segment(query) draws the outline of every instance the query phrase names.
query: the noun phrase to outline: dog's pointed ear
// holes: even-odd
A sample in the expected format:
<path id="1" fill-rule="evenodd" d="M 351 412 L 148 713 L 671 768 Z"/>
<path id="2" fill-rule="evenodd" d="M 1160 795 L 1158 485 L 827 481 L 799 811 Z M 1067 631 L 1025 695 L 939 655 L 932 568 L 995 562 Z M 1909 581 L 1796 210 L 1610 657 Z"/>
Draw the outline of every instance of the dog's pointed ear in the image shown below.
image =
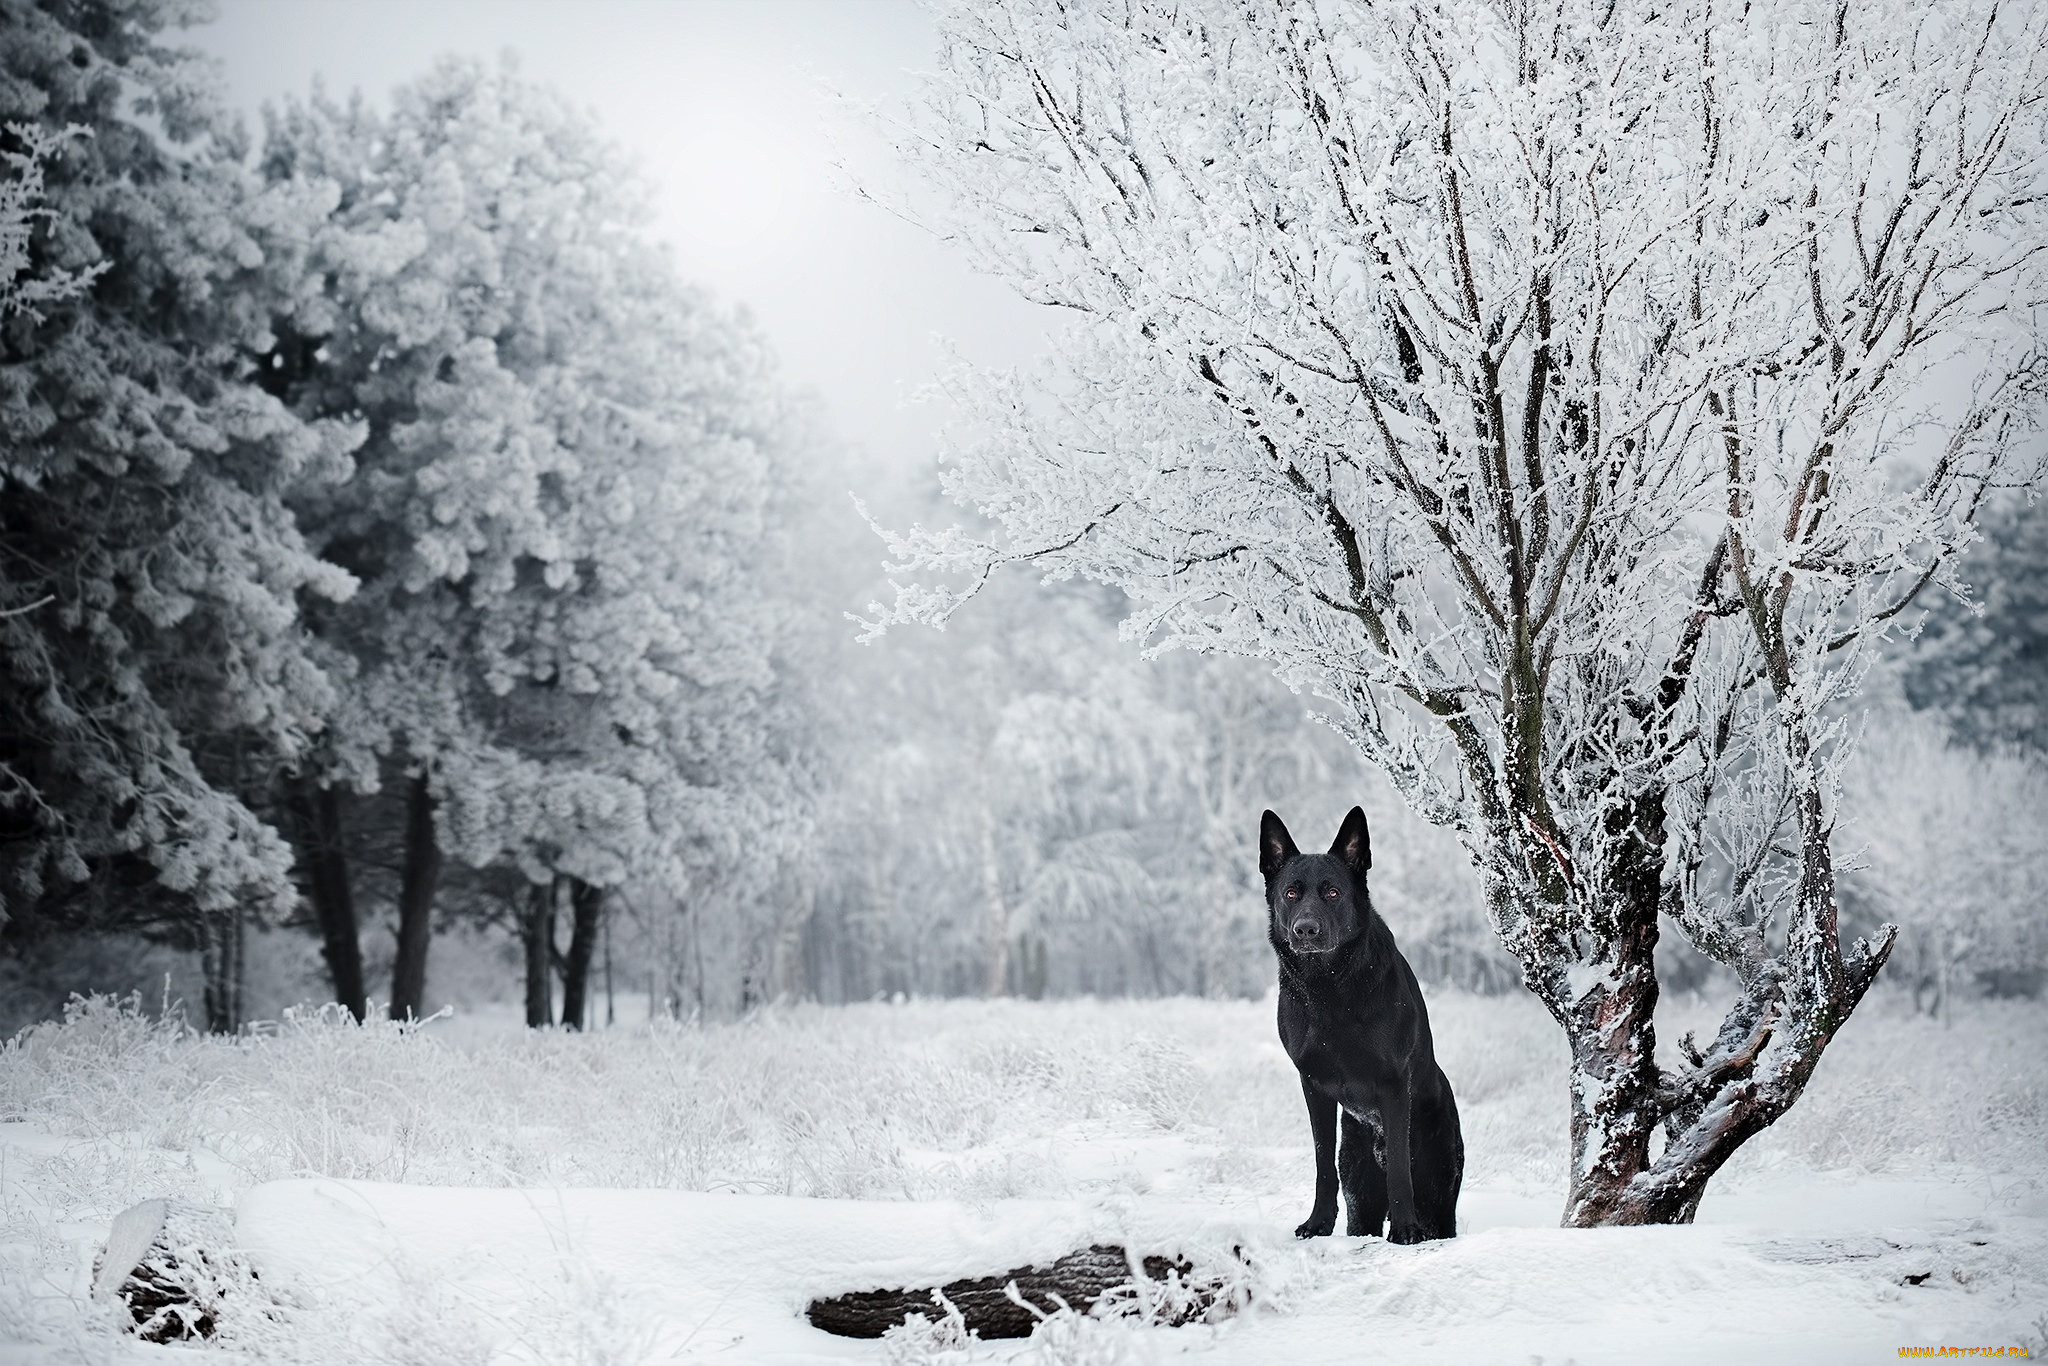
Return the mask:
<path id="1" fill-rule="evenodd" d="M 1355 805 L 1345 818 L 1329 852 L 1357 873 L 1362 874 L 1370 870 L 1372 864 L 1369 832 L 1366 818 L 1361 808 Z"/>
<path id="2" fill-rule="evenodd" d="M 1270 880 L 1289 860 L 1298 856 L 1298 849 L 1280 818 L 1270 809 L 1264 811 L 1261 819 L 1259 845 L 1260 856 L 1259 865 L 1262 877 Z"/>

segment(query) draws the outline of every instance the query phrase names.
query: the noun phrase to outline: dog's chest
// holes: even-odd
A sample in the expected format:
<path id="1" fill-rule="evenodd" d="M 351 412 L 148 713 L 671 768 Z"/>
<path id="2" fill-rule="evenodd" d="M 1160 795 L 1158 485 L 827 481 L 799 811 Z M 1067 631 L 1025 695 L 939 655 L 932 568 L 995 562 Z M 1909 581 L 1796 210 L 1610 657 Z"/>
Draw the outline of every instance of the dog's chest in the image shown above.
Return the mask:
<path id="1" fill-rule="evenodd" d="M 1384 1137 L 1384 1126 L 1381 1113 L 1378 1109 L 1364 1107 L 1348 1103 L 1343 1105 L 1343 1109 L 1353 1119 L 1369 1127 L 1377 1138 Z"/>
<path id="2" fill-rule="evenodd" d="M 1389 1055 L 1389 1050 L 1351 1011 L 1331 1011 L 1316 1008 L 1327 1003 L 1298 1000 L 1284 1003 L 1281 1013 L 1281 1039 L 1302 1076 L 1316 1091 L 1337 1102 L 1352 1119 L 1382 1133 L 1383 1101 L 1400 1086 L 1399 1070 Z"/>
<path id="3" fill-rule="evenodd" d="M 1345 1066 L 1337 1050 L 1324 1043 L 1311 1039 L 1293 1055 L 1297 1068 L 1324 1094 L 1336 1100 L 1353 1119 L 1380 1130 L 1382 1125 L 1378 1094 L 1380 1087 L 1374 1084 L 1374 1079 L 1357 1068 Z"/>

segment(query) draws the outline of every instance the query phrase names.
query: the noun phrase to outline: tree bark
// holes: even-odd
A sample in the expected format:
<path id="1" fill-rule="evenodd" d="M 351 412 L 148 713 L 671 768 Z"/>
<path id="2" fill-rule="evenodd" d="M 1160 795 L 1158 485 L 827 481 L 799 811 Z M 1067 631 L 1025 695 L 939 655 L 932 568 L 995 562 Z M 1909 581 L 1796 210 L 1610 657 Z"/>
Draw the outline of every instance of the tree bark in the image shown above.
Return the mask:
<path id="1" fill-rule="evenodd" d="M 564 965 L 564 981 L 562 1022 L 565 1027 L 580 1030 L 586 1027 L 589 975 L 604 909 L 605 888 L 571 877 L 568 881 L 573 915 L 571 939 Z"/>
<path id="2" fill-rule="evenodd" d="M 338 790 L 308 779 L 292 795 L 298 818 L 300 855 L 306 867 L 309 894 L 322 935 L 324 957 L 327 964 L 336 1000 L 360 1023 L 366 1016 L 367 1003 L 356 915 L 344 845 Z"/>
<path id="3" fill-rule="evenodd" d="M 431 937 L 433 900 L 442 857 L 434 829 L 435 802 L 424 770 L 411 781 L 407 799 L 407 822 L 399 904 L 399 927 L 389 1016 L 397 1021 L 423 1015 L 427 960 Z"/>
<path id="4" fill-rule="evenodd" d="M 238 904 L 231 913 L 230 926 L 230 941 L 232 949 L 231 970 L 229 981 L 233 1028 L 238 1028 L 246 1017 L 246 953 L 249 917 L 245 909 Z"/>
<path id="5" fill-rule="evenodd" d="M 1570 1112 L 1571 1173 L 1563 1224 L 1568 1227 L 1592 1227 L 1632 1221 L 1615 1217 L 1630 1182 L 1649 1165 L 1649 1141 L 1662 1115 L 1651 1102 L 1656 1092 L 1654 1012 L 1658 989 L 1651 958 L 1657 936 L 1654 915 L 1623 944 L 1605 966 L 1606 979 L 1569 1004 L 1564 1026 L 1573 1055 Z"/>
<path id="6" fill-rule="evenodd" d="M 1067 1254 L 1046 1267 L 1019 1267 L 995 1276 L 952 1281 L 938 1288 L 877 1290 L 815 1300 L 807 1308 L 807 1318 L 817 1328 L 844 1337 L 878 1338 L 914 1313 L 940 1319 L 947 1313 L 934 1297 L 941 1294 L 961 1313 L 965 1327 L 985 1340 L 1028 1337 L 1044 1315 L 1058 1311 L 1060 1301 L 1085 1314 L 1107 1291 L 1133 1283 L 1131 1261 L 1123 1246 L 1096 1245 Z M 1142 1259 L 1143 1275 L 1161 1281 L 1171 1273 L 1190 1275 L 1190 1264 L 1153 1256 Z M 1213 1292 L 1201 1297 L 1178 1322 L 1201 1316 L 1214 1300 Z M 1040 1310 L 1039 1314 L 1009 1298 L 1006 1287 L 1014 1282 L 1021 1297 Z"/>
<path id="7" fill-rule="evenodd" d="M 1787 959 L 1760 964 L 1705 1053 L 1684 1041 L 1690 1067 L 1672 1074 L 1654 1064 L 1656 910 L 1635 897 L 1619 934 L 1596 965 L 1604 971 L 1560 1017 L 1572 1046 L 1572 1186 L 1563 1223 L 1578 1227 L 1692 1222 L 1710 1180 L 1738 1149 L 1794 1106 L 1833 1036 L 1854 1010 L 1892 950 L 1892 931 L 1844 956 L 1839 947 L 1831 856 L 1818 802 L 1801 812 L 1804 864 Z M 1643 892 L 1662 841 L 1635 841 Z M 1648 1134 L 1661 1123 L 1668 1139 L 1654 1162 L 1648 1157 Z"/>
<path id="8" fill-rule="evenodd" d="M 118 1302 L 140 1340 L 163 1345 L 213 1338 L 223 1313 L 236 1298 L 253 1296 L 260 1290 L 253 1270 L 235 1248 L 233 1219 L 231 1210 L 160 1198 L 143 1201 L 117 1215 L 94 1271 L 92 1298 L 103 1303 Z M 255 1308 L 244 1301 L 243 1313 Z"/>
<path id="9" fill-rule="evenodd" d="M 202 912 L 200 929 L 202 966 L 204 977 L 204 1007 L 209 1031 L 215 1033 L 235 1033 L 241 1022 L 243 928 L 244 916 L 241 906 L 235 905 L 222 912 Z"/>
<path id="10" fill-rule="evenodd" d="M 1570 1228 L 1612 1224 L 1630 1182 L 1649 1165 L 1649 1140 L 1663 1114 L 1654 1103 L 1659 1080 L 1654 1021 L 1659 992 L 1654 955 L 1659 936 L 1663 828 L 1661 799 L 1651 795 L 1618 809 L 1609 817 L 1609 846 L 1618 850 L 1606 886 L 1613 915 L 1595 921 L 1601 936 L 1600 975 L 1580 989 L 1567 985 L 1560 1019 L 1574 1056 L 1570 1095 L 1571 1179 L 1563 1223 Z"/>
<path id="11" fill-rule="evenodd" d="M 543 1028 L 553 1024 L 552 967 L 554 956 L 554 927 L 558 878 L 529 886 L 526 905 L 521 909 L 520 929 L 525 959 L 525 1020 L 528 1027 Z"/>

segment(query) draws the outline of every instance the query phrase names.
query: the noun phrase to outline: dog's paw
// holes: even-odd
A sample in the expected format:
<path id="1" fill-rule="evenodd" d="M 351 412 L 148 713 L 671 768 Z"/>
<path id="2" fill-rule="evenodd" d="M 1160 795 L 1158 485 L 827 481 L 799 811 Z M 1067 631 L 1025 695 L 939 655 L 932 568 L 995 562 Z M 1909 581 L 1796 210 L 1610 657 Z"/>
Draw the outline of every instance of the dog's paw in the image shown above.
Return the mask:
<path id="1" fill-rule="evenodd" d="M 1389 1227 L 1388 1242 L 1400 1245 L 1410 1245 L 1429 1240 L 1430 1236 L 1419 1224 L 1396 1222 Z"/>
<path id="2" fill-rule="evenodd" d="M 1295 1236 L 1299 1239 L 1328 1236 L 1332 1233 L 1335 1222 L 1335 1213 L 1325 1215 L 1312 1214 L 1309 1219 L 1298 1226 L 1295 1231 Z"/>

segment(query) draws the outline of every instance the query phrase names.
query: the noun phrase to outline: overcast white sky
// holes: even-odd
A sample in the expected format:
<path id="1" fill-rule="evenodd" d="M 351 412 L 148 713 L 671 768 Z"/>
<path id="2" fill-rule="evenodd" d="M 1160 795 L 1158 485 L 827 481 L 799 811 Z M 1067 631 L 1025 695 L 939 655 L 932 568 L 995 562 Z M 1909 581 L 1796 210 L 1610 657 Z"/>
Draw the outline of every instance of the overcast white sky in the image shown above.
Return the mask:
<path id="1" fill-rule="evenodd" d="M 904 409 L 901 398 L 931 377 L 940 361 L 937 333 L 975 361 L 1013 364 L 1043 345 L 1041 316 L 993 281 L 972 274 L 944 245 L 844 191 L 830 163 L 835 135 L 851 160 L 872 162 L 880 150 L 824 94 L 828 89 L 862 100 L 901 98 L 936 61 L 931 21 L 909 0 L 221 0 L 219 21 L 191 32 L 190 40 L 223 60 L 232 98 L 251 112 L 282 95 L 307 92 L 317 73 L 337 96 L 358 88 L 378 101 L 444 53 L 517 54 L 522 72 L 593 111 L 608 135 L 635 153 L 658 192 L 659 226 L 687 275 L 751 309 L 777 349 L 791 381 L 823 396 L 836 431 L 888 464 L 930 459 L 939 414 L 929 407 Z"/>

